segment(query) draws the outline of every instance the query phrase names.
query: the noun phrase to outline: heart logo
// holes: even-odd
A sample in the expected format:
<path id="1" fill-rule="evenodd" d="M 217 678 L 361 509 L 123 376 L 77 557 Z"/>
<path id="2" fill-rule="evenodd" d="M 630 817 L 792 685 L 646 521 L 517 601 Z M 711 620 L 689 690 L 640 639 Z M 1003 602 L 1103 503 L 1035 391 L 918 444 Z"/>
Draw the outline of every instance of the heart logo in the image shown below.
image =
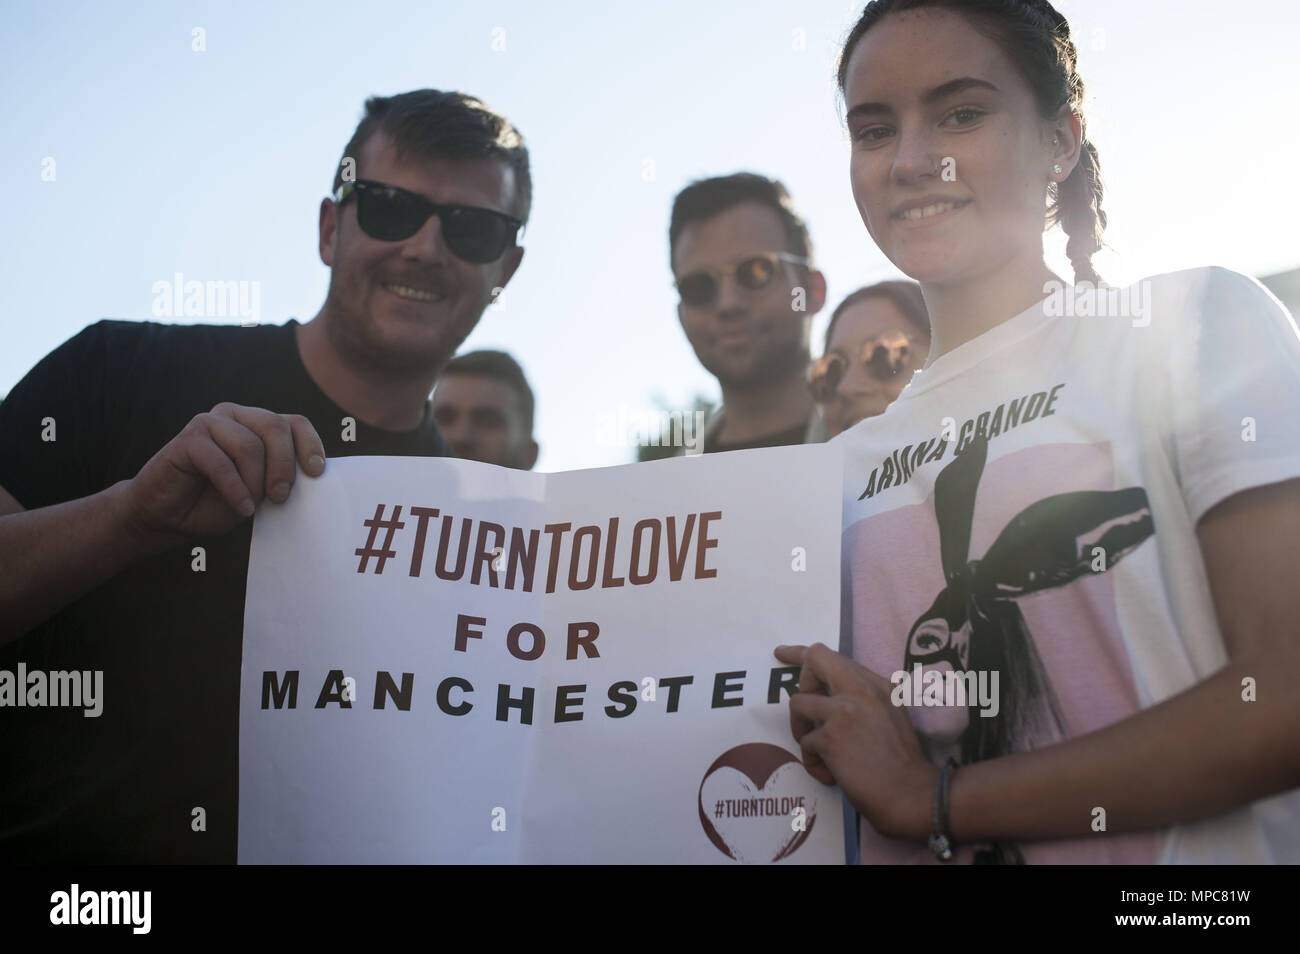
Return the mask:
<path id="1" fill-rule="evenodd" d="M 728 750 L 710 766 L 701 783 L 698 800 L 699 816 L 706 835 L 719 850 L 741 863 L 771 863 L 790 855 L 806 841 L 816 818 L 818 786 L 795 755 L 778 746 L 767 743 L 748 743 Z"/>

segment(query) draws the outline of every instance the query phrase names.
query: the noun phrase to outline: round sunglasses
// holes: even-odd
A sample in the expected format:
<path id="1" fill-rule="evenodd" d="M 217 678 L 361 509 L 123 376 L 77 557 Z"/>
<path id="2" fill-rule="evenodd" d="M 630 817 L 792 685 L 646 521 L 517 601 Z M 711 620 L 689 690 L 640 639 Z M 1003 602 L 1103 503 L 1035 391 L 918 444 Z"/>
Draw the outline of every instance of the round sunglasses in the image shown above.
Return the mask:
<path id="1" fill-rule="evenodd" d="M 771 252 L 748 257 L 732 265 L 710 269 L 699 269 L 684 276 L 674 283 L 684 304 L 695 307 L 708 307 L 716 302 L 720 288 L 720 277 L 730 273 L 738 285 L 749 290 L 758 290 L 768 285 L 776 275 L 782 262 L 808 266 L 808 259 L 785 252 Z"/>
<path id="2" fill-rule="evenodd" d="M 858 350 L 858 360 L 872 378 L 880 382 L 888 382 L 902 372 L 911 368 L 916 352 L 909 337 L 901 330 L 892 330 L 867 339 Z M 834 399 L 849 364 L 848 358 L 838 352 L 829 352 L 814 361 L 809 368 L 808 381 L 813 398 L 819 403 L 827 403 Z"/>
<path id="3" fill-rule="evenodd" d="M 354 194 L 357 200 L 357 219 L 361 228 L 369 237 L 382 241 L 402 241 L 416 235 L 432 215 L 439 216 L 443 238 L 452 253 L 469 263 L 482 264 L 496 260 L 515 242 L 523 221 L 496 210 L 476 206 L 434 203 L 423 195 L 388 184 L 369 180 L 356 180 L 344 183 L 338 190 L 335 200 L 341 207 Z"/>

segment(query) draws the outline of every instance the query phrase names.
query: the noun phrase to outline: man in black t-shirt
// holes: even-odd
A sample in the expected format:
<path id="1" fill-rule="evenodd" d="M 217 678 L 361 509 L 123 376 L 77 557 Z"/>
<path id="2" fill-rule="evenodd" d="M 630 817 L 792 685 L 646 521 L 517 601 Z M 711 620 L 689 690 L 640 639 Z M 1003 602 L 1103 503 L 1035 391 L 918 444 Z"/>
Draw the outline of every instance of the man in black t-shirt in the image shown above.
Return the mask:
<path id="1" fill-rule="evenodd" d="M 309 323 L 247 328 L 102 321 L 84 330 L 43 359 L 0 403 L 0 766 L 0 862 L 232 861 L 236 860 L 238 705 L 244 597 L 252 512 L 263 499 L 286 500 L 298 472 L 319 476 L 329 455 L 449 455 L 427 402 L 436 376 L 516 270 L 523 255 L 515 237 L 528 216 L 531 194 L 527 151 L 516 129 L 478 101 L 461 94 L 422 90 L 370 101 L 336 172 L 333 196 L 321 204 L 319 253 L 332 274 L 326 301 Z"/>
<path id="2" fill-rule="evenodd" d="M 782 183 L 749 172 L 691 182 L 674 200 L 669 229 L 670 261 L 680 298 L 678 318 L 701 364 L 719 380 L 723 407 L 713 415 L 703 437 L 703 453 L 801 443 L 819 439 L 819 420 L 806 380 L 811 319 L 826 301 L 826 278 L 815 268 L 809 233 Z"/>

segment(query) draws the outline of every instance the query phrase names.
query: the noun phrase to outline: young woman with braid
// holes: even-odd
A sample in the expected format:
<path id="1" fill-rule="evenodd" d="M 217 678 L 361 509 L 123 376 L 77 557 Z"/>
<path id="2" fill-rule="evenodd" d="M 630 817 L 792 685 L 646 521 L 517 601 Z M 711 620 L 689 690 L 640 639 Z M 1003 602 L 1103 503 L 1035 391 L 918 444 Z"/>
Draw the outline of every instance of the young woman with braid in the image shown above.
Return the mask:
<path id="1" fill-rule="evenodd" d="M 844 432 L 844 628 L 840 654 L 822 645 L 780 647 L 776 656 L 804 667 L 790 718 L 807 767 L 820 780 L 837 782 L 860 813 L 862 861 L 1053 862 L 1299 862 L 1300 846 L 1300 646 L 1292 601 L 1300 586 L 1300 336 L 1288 312 L 1252 278 L 1213 266 L 1153 276 L 1120 290 L 1102 286 L 1091 262 L 1106 223 L 1098 158 L 1080 112 L 1084 94 L 1068 23 L 1046 0 L 874 0 L 848 35 L 837 73 L 851 139 L 851 191 L 870 235 L 895 265 L 920 284 L 933 328 L 928 361 L 886 411 Z M 1075 285 L 1064 282 L 1045 265 L 1042 233 L 1056 224 L 1066 232 Z"/>

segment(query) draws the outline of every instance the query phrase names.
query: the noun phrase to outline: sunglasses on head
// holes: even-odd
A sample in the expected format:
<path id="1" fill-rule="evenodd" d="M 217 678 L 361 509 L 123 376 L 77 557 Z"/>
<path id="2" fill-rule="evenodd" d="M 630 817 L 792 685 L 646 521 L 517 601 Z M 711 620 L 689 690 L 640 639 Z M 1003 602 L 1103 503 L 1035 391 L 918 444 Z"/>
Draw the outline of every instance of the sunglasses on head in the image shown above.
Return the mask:
<path id="1" fill-rule="evenodd" d="M 776 275 L 782 262 L 806 266 L 809 264 L 808 259 L 785 252 L 773 252 L 748 257 L 733 265 L 717 268 L 696 270 L 677 280 L 675 286 L 684 304 L 695 307 L 708 307 L 716 302 L 720 287 L 720 277 L 731 273 L 739 286 L 749 290 L 758 290 L 768 285 Z"/>
<path id="2" fill-rule="evenodd" d="M 417 234 L 432 214 L 439 217 L 443 237 L 451 252 L 465 261 L 478 264 L 494 261 L 515 243 L 518 230 L 523 224 L 519 219 L 491 209 L 475 206 L 434 203 L 423 195 L 388 184 L 366 180 L 344 182 L 334 199 L 341 207 L 351 196 L 356 195 L 358 224 L 369 237 L 382 241 L 402 241 Z"/>
<path id="3" fill-rule="evenodd" d="M 858 360 L 872 378 L 882 383 L 887 382 L 912 366 L 915 351 L 908 336 L 900 330 L 891 330 L 866 340 L 858 351 Z M 849 364 L 845 356 L 838 352 L 829 352 L 814 361 L 810 367 L 808 377 L 810 390 L 815 401 L 825 404 L 834 398 Z"/>

